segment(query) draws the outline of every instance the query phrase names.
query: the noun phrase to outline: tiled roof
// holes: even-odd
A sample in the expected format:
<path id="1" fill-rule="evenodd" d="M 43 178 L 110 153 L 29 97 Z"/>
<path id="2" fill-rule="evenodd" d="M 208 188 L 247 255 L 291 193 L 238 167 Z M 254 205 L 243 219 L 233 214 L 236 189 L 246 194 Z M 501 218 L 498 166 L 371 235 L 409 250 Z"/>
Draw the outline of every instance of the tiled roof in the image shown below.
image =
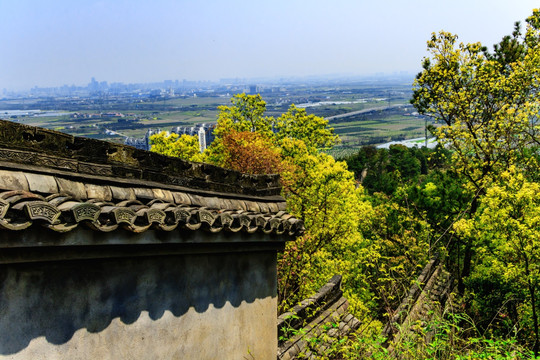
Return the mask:
<path id="1" fill-rule="evenodd" d="M 164 231 L 172 231 L 178 228 L 196 230 L 202 228 L 211 232 L 218 232 L 222 230 L 234 232 L 243 231 L 250 233 L 258 231 L 265 233 L 296 235 L 302 232 L 303 228 L 302 222 L 280 210 L 275 209 L 281 205 L 251 202 L 250 206 L 258 206 L 265 211 L 257 211 L 238 209 L 210 208 L 203 206 L 173 203 L 157 198 L 145 203 L 139 200 L 106 201 L 95 199 L 84 201 L 77 200 L 66 194 L 55 193 L 45 197 L 38 194 L 22 190 L 0 192 L 0 228 L 10 230 L 23 230 L 35 223 L 58 232 L 68 232 L 79 226 L 86 226 L 98 231 L 105 232 L 113 231 L 121 227 L 136 234 L 151 228 Z M 182 198 L 182 193 L 173 193 L 173 197 Z M 244 207 L 248 204 L 237 201 Z"/>
<path id="2" fill-rule="evenodd" d="M 303 222 L 286 213 L 284 200 L 276 191 L 277 177 L 273 175 L 251 176 L 203 164 L 191 163 L 138 150 L 129 147 L 87 139 L 77 138 L 47 130 L 0 121 L 0 229 L 19 231 L 35 226 L 41 226 L 60 233 L 69 232 L 79 227 L 86 227 L 101 232 L 110 232 L 120 228 L 136 233 L 140 233 L 150 229 L 169 232 L 179 229 L 235 232 L 298 235 L 304 231 Z M 114 153 L 123 152 L 123 161 L 102 158 L 95 161 L 90 157 L 82 157 L 81 153 L 94 153 L 91 149 L 83 148 L 96 146 L 107 154 L 116 149 Z M 59 155 L 65 146 L 78 148 L 77 153 L 70 152 L 69 157 Z M 160 163 L 150 168 L 151 159 L 158 159 Z M 180 163 L 184 170 L 169 171 Z M 9 139 L 15 139 L 16 146 L 8 147 Z M 155 167 L 159 165 L 164 171 L 159 173 Z M 105 166 L 110 172 L 100 171 Z M 169 181 L 172 177 L 179 181 Z M 162 183 L 156 179 L 166 179 Z"/>

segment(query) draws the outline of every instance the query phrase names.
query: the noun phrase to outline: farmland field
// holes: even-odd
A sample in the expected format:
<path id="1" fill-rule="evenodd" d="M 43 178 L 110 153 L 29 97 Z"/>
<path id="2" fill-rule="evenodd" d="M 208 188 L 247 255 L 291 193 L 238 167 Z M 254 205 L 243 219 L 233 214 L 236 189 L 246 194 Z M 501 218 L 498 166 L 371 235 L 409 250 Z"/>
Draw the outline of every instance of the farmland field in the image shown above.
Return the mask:
<path id="1" fill-rule="evenodd" d="M 0 99 L 0 118 L 16 121 L 30 125 L 49 128 L 79 136 L 86 136 L 118 142 L 123 142 L 126 137 L 143 137 L 148 129 L 168 130 L 178 126 L 191 126 L 204 123 L 215 123 L 218 113 L 218 106 L 230 104 L 230 97 L 236 92 L 230 91 L 206 92 L 200 96 L 193 94 L 160 98 L 148 98 L 139 100 L 116 98 L 109 96 L 86 99 Z M 305 108 L 308 113 L 329 118 L 329 124 L 341 138 L 341 143 L 331 152 L 335 153 L 350 152 L 366 144 L 375 144 L 424 136 L 425 119 L 419 116 L 411 105 L 408 105 L 411 94 L 411 85 L 406 82 L 368 82 L 355 84 L 311 85 L 291 85 L 279 87 L 279 91 L 262 91 L 261 95 L 267 104 L 267 115 L 277 117 L 288 109 L 291 104 Z M 45 108 L 52 113 L 48 116 L 39 116 L 34 113 L 23 115 L 21 109 L 32 111 Z"/>

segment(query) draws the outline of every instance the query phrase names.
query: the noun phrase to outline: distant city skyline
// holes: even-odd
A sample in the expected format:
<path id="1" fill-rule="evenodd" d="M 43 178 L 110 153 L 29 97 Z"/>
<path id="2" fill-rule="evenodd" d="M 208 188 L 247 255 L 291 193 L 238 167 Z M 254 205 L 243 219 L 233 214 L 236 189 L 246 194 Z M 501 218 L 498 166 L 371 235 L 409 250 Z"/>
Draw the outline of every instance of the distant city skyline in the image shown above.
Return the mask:
<path id="1" fill-rule="evenodd" d="M 538 4 L 537 0 L 522 0 L 515 2 L 504 0 L 474 0 L 434 1 L 430 0 L 370 2 L 358 0 L 328 2 L 320 0 L 304 1 L 277 0 L 270 2 L 239 1 L 137 0 L 81 1 L 55 0 L 19 0 L 15 1 L 0 1 L 0 39 L 3 51 L 0 60 L 0 90 L 28 90 L 34 87 L 58 87 L 64 85 L 86 86 L 92 77 L 99 81 L 130 83 L 161 82 L 165 80 L 216 81 L 225 78 L 300 78 L 308 76 L 360 76 L 378 73 L 418 72 L 426 52 L 426 41 L 432 32 L 443 30 L 457 34 L 462 42 L 480 42 L 490 47 L 512 31 L 514 22 L 524 20 Z"/>
<path id="2" fill-rule="evenodd" d="M 91 77 L 90 81 L 80 84 L 63 84 L 56 86 L 34 86 L 28 89 L 20 90 L 24 92 L 39 89 L 59 89 L 65 87 L 92 90 L 103 90 L 121 87 L 129 87 L 133 88 L 139 86 L 144 89 L 153 88 L 170 89 L 186 87 L 192 89 L 199 86 L 212 88 L 224 85 L 236 85 L 248 87 L 269 86 L 276 86 L 284 84 L 335 83 L 343 83 L 368 82 L 382 80 L 409 79 L 412 81 L 416 73 L 401 71 L 396 71 L 391 73 L 384 73 L 380 72 L 367 75 L 331 74 L 279 77 L 260 77 L 244 78 L 240 77 L 230 78 L 222 78 L 214 80 L 200 80 L 172 79 L 158 80 L 147 82 L 112 82 L 105 79 L 98 79 Z"/>

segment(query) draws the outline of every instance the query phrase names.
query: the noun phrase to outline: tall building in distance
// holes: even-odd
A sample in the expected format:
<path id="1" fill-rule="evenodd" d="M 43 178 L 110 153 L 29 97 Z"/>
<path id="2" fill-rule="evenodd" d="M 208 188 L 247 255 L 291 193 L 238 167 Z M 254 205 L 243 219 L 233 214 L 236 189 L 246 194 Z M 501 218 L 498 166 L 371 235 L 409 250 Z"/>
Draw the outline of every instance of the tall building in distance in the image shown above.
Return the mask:
<path id="1" fill-rule="evenodd" d="M 200 127 L 198 133 L 199 145 L 201 154 L 204 150 L 205 150 L 207 146 L 206 137 L 206 132 L 204 128 L 205 127 Z"/>
<path id="2" fill-rule="evenodd" d="M 158 128 L 159 129 L 148 129 L 144 137 L 142 138 L 126 137 L 124 144 L 127 145 L 135 147 L 135 148 L 144 150 L 149 151 L 151 146 L 150 139 L 151 136 L 160 132 L 162 131 Z"/>

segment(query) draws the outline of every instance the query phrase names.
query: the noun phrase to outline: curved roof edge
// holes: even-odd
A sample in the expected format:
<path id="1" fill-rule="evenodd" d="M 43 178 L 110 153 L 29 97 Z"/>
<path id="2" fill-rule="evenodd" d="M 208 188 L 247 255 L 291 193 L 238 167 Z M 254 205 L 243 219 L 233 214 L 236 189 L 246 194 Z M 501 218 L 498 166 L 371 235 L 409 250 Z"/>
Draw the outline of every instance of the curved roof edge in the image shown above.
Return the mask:
<path id="1" fill-rule="evenodd" d="M 57 193 L 44 197 L 36 193 L 23 190 L 16 190 L 0 192 L 0 229 L 18 231 L 27 229 L 34 225 L 39 225 L 59 233 L 69 232 L 81 226 L 100 232 L 107 233 L 121 228 L 133 233 L 141 233 L 151 229 L 169 232 L 179 229 L 192 230 L 202 229 L 214 233 L 223 231 L 232 233 L 239 232 L 299 236 L 304 230 L 302 221 L 293 217 L 285 212 L 281 203 L 229 202 L 214 198 L 205 199 L 192 197 L 181 193 L 161 194 L 159 189 L 153 189 L 155 198 L 145 202 L 135 199 L 120 200 L 116 198 L 109 201 L 97 198 L 78 200 L 66 194 Z M 213 202 L 215 207 L 199 206 L 196 202 L 208 205 Z M 129 189 L 123 194 L 129 196 L 130 190 L 137 192 L 137 189 Z M 243 208 L 234 209 L 235 205 Z M 243 209 L 248 206 L 255 208 Z M 172 201 L 168 196 L 172 194 Z"/>

